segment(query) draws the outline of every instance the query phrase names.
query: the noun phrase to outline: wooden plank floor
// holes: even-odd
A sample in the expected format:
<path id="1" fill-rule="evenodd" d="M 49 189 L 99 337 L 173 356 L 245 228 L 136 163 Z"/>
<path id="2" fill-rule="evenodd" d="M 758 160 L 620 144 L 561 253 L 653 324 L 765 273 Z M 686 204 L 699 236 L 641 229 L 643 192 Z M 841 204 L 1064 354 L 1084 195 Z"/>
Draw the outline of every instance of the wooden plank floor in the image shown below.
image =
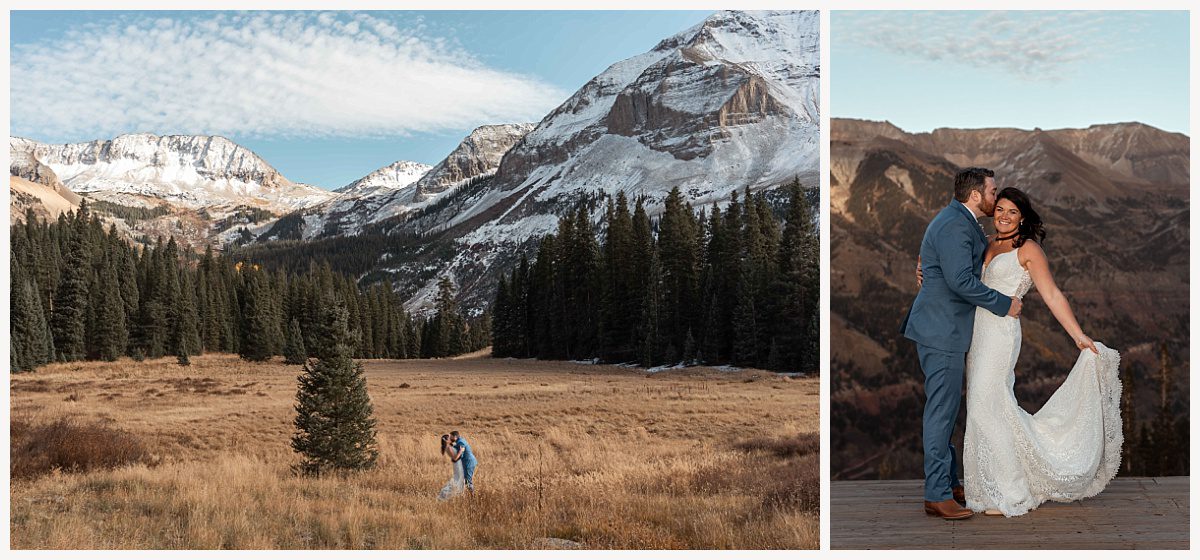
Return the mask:
<path id="1" fill-rule="evenodd" d="M 948 521 L 926 515 L 922 508 L 923 483 L 918 480 L 862 481 L 834 481 L 831 486 L 831 549 L 1187 549 L 1189 545 L 1189 477 L 1160 478 L 1116 478 L 1099 496 L 1078 502 L 1066 503 L 1049 502 L 1023 516 L 1011 518 L 976 515 L 966 521 Z"/>

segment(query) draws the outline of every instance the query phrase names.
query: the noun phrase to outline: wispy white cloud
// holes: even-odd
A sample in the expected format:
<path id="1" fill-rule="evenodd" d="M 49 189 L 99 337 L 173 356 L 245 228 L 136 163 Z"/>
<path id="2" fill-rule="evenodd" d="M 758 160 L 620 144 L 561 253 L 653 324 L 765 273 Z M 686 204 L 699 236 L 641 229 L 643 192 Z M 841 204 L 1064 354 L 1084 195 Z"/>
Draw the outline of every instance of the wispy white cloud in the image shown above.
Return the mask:
<path id="1" fill-rule="evenodd" d="M 10 70 L 13 130 L 36 131 L 44 138 L 107 136 L 133 131 L 298 137 L 371 137 L 474 127 L 479 124 L 539 120 L 568 94 L 537 78 L 488 67 L 449 38 L 430 35 L 418 19 L 400 24 L 366 14 L 340 13 L 259 13 L 176 18 L 135 18 L 77 28 L 58 41 L 13 46 Z"/>
<path id="2" fill-rule="evenodd" d="M 1136 15 L 1125 12 L 990 12 L 943 11 L 939 12 L 842 12 L 835 20 L 831 34 L 836 46 L 840 39 L 848 44 L 929 62 L 954 63 L 1007 73 L 1025 80 L 1056 81 L 1065 73 L 1077 71 L 1079 62 L 1103 57 L 1106 53 L 1130 47 L 1120 33 L 1112 33 L 1113 28 L 1128 30 L 1140 24 Z"/>

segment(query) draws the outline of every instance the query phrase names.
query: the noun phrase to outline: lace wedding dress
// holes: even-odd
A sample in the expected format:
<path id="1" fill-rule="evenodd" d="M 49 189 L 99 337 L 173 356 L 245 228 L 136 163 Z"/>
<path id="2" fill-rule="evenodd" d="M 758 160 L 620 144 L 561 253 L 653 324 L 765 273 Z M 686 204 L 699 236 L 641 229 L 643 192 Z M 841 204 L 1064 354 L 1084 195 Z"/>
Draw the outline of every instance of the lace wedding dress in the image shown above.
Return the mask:
<path id="1" fill-rule="evenodd" d="M 1021 345 L 1021 326 L 1018 318 L 998 317 L 981 307 L 976 314 L 972 341 L 966 364 L 967 416 L 963 457 L 966 506 L 978 512 L 996 508 L 1006 516 L 1022 515 L 1048 500 L 1066 502 L 1097 495 L 1115 475 L 1120 464 L 1123 439 L 1120 409 L 1119 353 L 1096 342 L 1099 355 L 1085 348 L 1065 380 L 1036 415 L 1029 414 L 1019 406 L 1014 394 L 1015 368 Z M 995 256 L 984 268 L 982 282 L 1009 296 L 1023 297 L 1033 283 L 1028 272 L 1021 266 L 1015 250 Z"/>
<path id="2" fill-rule="evenodd" d="M 438 501 L 445 501 L 462 493 L 465 489 L 465 476 L 462 461 L 452 461 L 453 471 L 452 477 L 440 491 L 438 497 Z"/>

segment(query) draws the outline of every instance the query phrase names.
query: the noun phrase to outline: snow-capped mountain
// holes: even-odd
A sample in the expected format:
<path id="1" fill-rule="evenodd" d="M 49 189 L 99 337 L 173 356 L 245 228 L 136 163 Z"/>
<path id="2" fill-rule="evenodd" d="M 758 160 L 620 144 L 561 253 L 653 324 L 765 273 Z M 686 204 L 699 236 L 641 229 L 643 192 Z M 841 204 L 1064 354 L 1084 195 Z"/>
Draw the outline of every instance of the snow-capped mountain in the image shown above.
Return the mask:
<path id="1" fill-rule="evenodd" d="M 496 200 L 518 189 L 542 201 L 579 190 L 625 191 L 628 195 L 646 194 L 658 199 L 676 185 L 698 203 L 725 199 L 734 188 L 764 187 L 785 182 L 798 174 L 814 179 L 818 169 L 819 83 L 819 18 L 816 12 L 719 12 L 690 29 L 660 42 L 652 51 L 615 64 L 590 81 L 537 125 L 500 163 Z M 519 204 L 531 202 L 524 196 Z"/>
<path id="2" fill-rule="evenodd" d="M 335 197 L 319 204 L 298 210 L 262 228 L 255 233 L 265 233 L 266 238 L 277 239 L 282 237 L 308 239 L 329 235 L 352 235 L 360 233 L 363 225 L 389 200 L 400 192 L 409 192 L 412 184 L 433 167 L 423 163 L 401 160 L 379 169 L 335 191 Z"/>
<path id="3" fill-rule="evenodd" d="M 309 206 L 331 198 L 332 194 L 319 188 L 289 181 L 253 152 L 223 137 L 215 136 L 128 134 L 113 139 L 70 144 L 45 144 L 21 138 L 10 138 L 10 151 L 25 153 L 52 170 L 66 186 L 76 193 L 86 193 L 121 203 L 124 195 L 157 199 L 190 209 L 248 206 L 279 213 Z"/>
<path id="4" fill-rule="evenodd" d="M 197 248 L 213 241 L 224 243 L 234 239 L 242 240 L 281 214 L 325 201 L 337 195 L 321 189 L 290 181 L 253 152 L 221 136 L 158 136 L 150 134 L 127 134 L 114 139 L 70 144 L 48 144 L 10 136 L 10 176 L 29 181 L 29 185 L 10 179 L 10 192 L 15 193 L 9 213 L 24 212 L 25 207 L 33 208 L 37 214 L 50 218 L 62 211 L 73 209 L 82 198 L 101 203 L 92 207 L 101 218 L 136 239 L 173 235 Z M 41 184 L 54 189 L 53 193 L 38 191 L 31 186 Z"/>
<path id="5" fill-rule="evenodd" d="M 407 161 L 399 161 L 378 170 L 338 190 L 338 196 L 330 201 L 298 211 L 280 220 L 262 235 L 266 239 L 300 238 L 307 239 L 332 235 L 353 235 L 361 233 L 365 226 L 405 215 L 430 205 L 469 182 L 494 174 L 504 154 L 533 128 L 533 124 L 483 125 L 475 129 L 445 158 L 435 166 Z"/>
<path id="6" fill-rule="evenodd" d="M 503 156 L 535 127 L 533 123 L 516 124 L 486 125 L 475 129 L 445 158 L 414 184 L 411 190 L 397 193 L 371 221 L 379 221 L 427 205 L 471 180 L 492 175 L 496 172 Z"/>
<path id="7" fill-rule="evenodd" d="M 344 197 L 362 198 L 376 196 L 407 187 L 425 175 L 433 167 L 423 163 L 401 160 L 379 169 L 335 191 Z"/>
<path id="8" fill-rule="evenodd" d="M 435 212 L 426 212 L 399 226 L 421 235 L 447 230 L 455 240 L 454 255 L 409 303 L 420 306 L 440 275 L 455 277 L 468 292 L 489 290 L 495 274 L 519 248 L 555 228 L 558 213 L 583 193 L 645 195 L 650 213 L 661 211 L 661 202 L 672 187 L 679 187 L 694 205 L 726 201 L 733 190 L 770 188 L 799 177 L 804 184 L 816 186 L 819 163 L 819 15 L 811 11 L 726 12 L 716 13 L 699 24 L 663 41 L 649 52 L 618 62 L 585 84 L 505 154 L 495 175 L 485 187 L 453 195 Z M 409 271 L 397 266 L 397 278 Z"/>

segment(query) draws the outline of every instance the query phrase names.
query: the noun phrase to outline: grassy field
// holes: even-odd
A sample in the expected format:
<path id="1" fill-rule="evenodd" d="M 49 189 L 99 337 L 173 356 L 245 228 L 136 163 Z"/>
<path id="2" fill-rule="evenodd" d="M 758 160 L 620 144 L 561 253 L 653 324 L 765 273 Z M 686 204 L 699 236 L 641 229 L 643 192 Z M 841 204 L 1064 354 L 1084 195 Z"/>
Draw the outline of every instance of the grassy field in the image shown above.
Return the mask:
<path id="1" fill-rule="evenodd" d="M 170 359 L 135 362 L 57 364 L 11 376 L 12 437 L 11 544 L 12 548 L 259 549 L 537 548 L 576 545 L 586 548 L 816 548 L 819 543 L 818 380 L 781 378 L 767 372 L 693 368 L 652 374 L 633 368 L 482 358 L 429 361 L 365 361 L 369 389 L 374 405 L 381 454 L 378 468 L 364 473 L 315 479 L 294 476 L 289 469 L 298 460 L 289 447 L 298 366 L 247 363 L 228 355 L 205 355 L 183 368 Z M 450 464 L 438 454 L 439 433 L 462 431 L 479 457 L 475 495 L 440 503 L 434 497 L 450 475 Z M 126 458 L 122 466 L 98 464 L 88 470 L 45 469 L 54 454 Z"/>

